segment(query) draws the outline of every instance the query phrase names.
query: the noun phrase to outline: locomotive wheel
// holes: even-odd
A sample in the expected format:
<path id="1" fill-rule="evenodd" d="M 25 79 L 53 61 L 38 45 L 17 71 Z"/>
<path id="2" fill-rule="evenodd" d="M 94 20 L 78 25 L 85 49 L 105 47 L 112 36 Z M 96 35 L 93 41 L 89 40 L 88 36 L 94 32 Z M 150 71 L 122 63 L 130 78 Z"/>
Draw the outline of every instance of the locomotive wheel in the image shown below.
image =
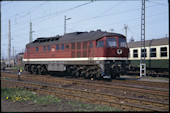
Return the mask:
<path id="1" fill-rule="evenodd" d="M 93 78 L 95 72 L 90 71 L 89 76 L 89 78 Z"/>
<path id="2" fill-rule="evenodd" d="M 39 66 L 37 66 L 37 74 L 41 74 L 42 72 L 42 68 L 39 64 Z"/>
<path id="3" fill-rule="evenodd" d="M 33 74 L 34 70 L 34 67 L 36 66 L 32 65 L 30 69 L 30 74 Z"/>
<path id="4" fill-rule="evenodd" d="M 33 75 L 35 75 L 37 74 L 37 69 L 34 69 L 33 73 L 32 71 Z"/>
<path id="5" fill-rule="evenodd" d="M 71 73 L 73 77 L 75 77 L 76 71 L 72 71 L 72 73 Z"/>
<path id="6" fill-rule="evenodd" d="M 75 76 L 75 78 L 78 78 L 79 77 L 79 73 L 80 72 L 76 71 Z"/>
<path id="7" fill-rule="evenodd" d="M 46 75 L 48 72 L 45 66 L 44 65 L 41 69 L 41 75 Z"/>
<path id="8" fill-rule="evenodd" d="M 32 74 L 36 75 L 37 73 L 37 68 L 33 65 L 32 67 L 31 65 L 31 70 Z"/>
<path id="9" fill-rule="evenodd" d="M 28 66 L 27 64 L 24 68 L 25 71 L 28 71 Z"/>
<path id="10" fill-rule="evenodd" d="M 90 77 L 89 78 L 90 73 L 90 69 L 91 68 L 87 67 L 86 72 L 84 78 L 85 78 L 89 79 Z"/>
<path id="11" fill-rule="evenodd" d="M 86 71 L 81 71 L 81 76 L 84 77 L 85 77 L 86 73 Z"/>
<path id="12" fill-rule="evenodd" d="M 75 76 L 76 78 L 80 76 L 81 75 L 80 68 L 79 66 L 76 70 Z"/>
<path id="13" fill-rule="evenodd" d="M 94 76 L 96 78 L 94 79 L 99 79 L 100 81 L 101 77 L 101 75 L 102 74 L 98 73 Z"/>
<path id="14" fill-rule="evenodd" d="M 85 75 L 85 78 L 89 79 L 90 77 L 89 78 L 89 73 L 88 71 Z"/>
<path id="15" fill-rule="evenodd" d="M 71 70 L 70 67 L 67 67 L 66 69 L 66 73 L 69 74 L 71 74 Z"/>

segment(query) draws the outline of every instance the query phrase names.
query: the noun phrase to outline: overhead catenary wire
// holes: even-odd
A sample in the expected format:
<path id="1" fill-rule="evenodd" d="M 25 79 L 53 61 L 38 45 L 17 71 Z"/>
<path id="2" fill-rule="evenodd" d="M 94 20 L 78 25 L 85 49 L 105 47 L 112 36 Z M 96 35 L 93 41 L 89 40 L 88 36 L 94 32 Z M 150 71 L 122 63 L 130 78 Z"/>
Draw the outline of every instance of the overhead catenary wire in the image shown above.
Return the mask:
<path id="1" fill-rule="evenodd" d="M 128 19 L 121 21 L 116 22 L 103 25 L 92 27 L 88 29 L 92 29 L 100 27 L 109 26 L 110 26 L 114 24 L 114 25 L 117 24 L 123 23 L 124 21 L 128 21 L 128 22 L 136 20 L 141 18 L 139 17 L 136 18 Z M 61 26 L 55 26 L 43 29 L 36 31 L 37 32 L 45 31 L 46 30 L 50 30 L 54 28 L 58 28 L 61 27 L 62 29 L 63 25 L 59 25 Z M 164 14 L 166 12 L 160 12 L 155 14 L 147 16 L 145 17 L 152 17 Z M 19 36 L 28 35 L 24 33 L 23 34 L 15 35 L 12 36 Z M 135 29 L 136 27 L 137 26 L 139 25 L 134 25 Z M 153 22 L 153 20 L 150 21 Z M 131 28 L 133 27 L 132 25 Z M 25 26 L 24 28 L 26 28 Z M 20 30 L 22 30 L 21 28 Z M 75 29 L 74 31 L 76 31 Z M 5 38 L 7 38 L 6 36 Z M 3 37 L 2 39 L 4 39 Z M 28 27 L 28 26 L 27 25 L 27 27 Z M 18 32 L 18 31 L 17 30 L 17 32 Z"/>
<path id="2" fill-rule="evenodd" d="M 114 13 L 112 13 L 108 15 L 98 16 L 100 15 L 92 17 L 87 19 L 76 21 L 78 22 L 69 23 L 66 25 L 75 24 L 80 22 L 87 21 L 93 19 L 99 18 L 107 16 L 112 16 L 113 15 L 125 13 L 133 11 L 138 11 L 136 10 L 141 8 L 134 8 L 136 9 L 125 10 L 127 11 L 122 11 Z M 39 17 L 35 19 L 32 20 L 34 21 L 38 19 L 47 18 L 43 20 L 44 22 L 44 20 L 48 20 L 49 19 L 49 15 L 50 17 L 51 15 L 56 16 L 55 14 L 61 15 L 60 14 L 65 11 L 69 11 L 76 8 L 80 7 L 84 5 L 86 5 L 90 3 L 92 2 L 88 2 L 83 4 L 67 9 L 57 12 L 50 14 L 47 16 L 47 15 Z M 148 8 L 153 7 L 158 5 L 152 5 L 145 8 Z M 33 23 L 33 25 L 37 24 L 41 22 L 43 21 L 42 20 L 36 23 Z M 27 27 L 23 27 L 21 30 L 22 30 Z M 121 3 L 120 1 L 119 4 Z M 20 30 L 16 30 L 19 31 L 20 31 Z M 110 7 L 109 9 L 111 9 Z M 6 35 L 8 35 L 7 33 Z M 3 36 L 5 36 L 4 34 Z"/>
<path id="3" fill-rule="evenodd" d="M 57 14 L 57 16 L 68 11 L 70 11 L 74 9 L 78 8 L 85 5 L 92 3 L 92 1 L 88 2 L 72 7 L 61 11 L 60 11 L 46 15 L 33 19 L 31 20 L 33 21 L 45 18 L 47 18 L 43 20 L 44 22 L 44 20 L 48 20 L 50 16 L 56 16 Z M 33 23 L 33 25 L 37 24 L 41 22 L 43 21 L 42 20 L 38 22 L 37 23 Z M 17 24 L 19 24 L 24 23 L 29 21 L 25 21 L 23 22 Z M 11 27 L 16 25 L 14 24 L 15 25 L 11 25 Z M 6 35 L 2 35 L 4 36 L 8 35 L 7 33 Z M 24 28 L 26 28 L 25 26 Z M 17 31 L 18 31 L 18 30 L 17 29 Z"/>
<path id="4" fill-rule="evenodd" d="M 97 16 L 95 16 L 85 19 L 79 20 L 75 22 L 67 24 L 67 25 L 74 24 L 81 22 L 92 20 L 94 19 L 101 18 L 108 16 L 119 15 L 125 13 L 127 13 L 133 11 L 137 11 L 141 9 L 139 8 L 134 8 L 132 9 L 123 11 L 111 13 L 110 14 L 102 15 L 98 16 L 100 15 Z M 157 6 L 159 5 L 152 5 L 150 6 L 145 7 L 148 8 Z"/>
<path id="5" fill-rule="evenodd" d="M 30 8 L 23 11 L 17 13 L 13 15 L 6 19 L 12 19 L 14 17 L 15 19 L 16 15 L 20 17 L 21 18 L 27 16 L 30 12 L 34 10 L 35 11 L 41 6 L 45 5 L 47 2 L 46 0 L 46 2 L 36 5 Z M 15 24 L 10 25 L 13 26 L 15 26 Z M 23 15 L 23 13 L 24 13 L 24 14 Z M 21 14 L 22 14 L 22 15 L 21 16 Z"/>

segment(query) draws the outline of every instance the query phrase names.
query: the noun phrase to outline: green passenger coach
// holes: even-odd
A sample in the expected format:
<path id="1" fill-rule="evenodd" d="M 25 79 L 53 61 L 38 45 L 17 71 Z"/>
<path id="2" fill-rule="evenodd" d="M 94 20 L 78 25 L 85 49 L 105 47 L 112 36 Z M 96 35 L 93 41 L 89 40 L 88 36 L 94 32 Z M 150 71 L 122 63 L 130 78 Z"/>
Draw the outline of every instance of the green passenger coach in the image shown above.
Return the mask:
<path id="1" fill-rule="evenodd" d="M 160 38 L 162 39 L 158 39 L 146 40 L 145 43 L 145 56 L 146 69 L 151 71 L 152 70 L 156 72 L 169 72 L 169 38 Z M 128 60 L 129 58 L 130 64 L 130 69 L 134 70 L 139 69 L 140 65 L 140 58 L 141 52 L 141 46 L 140 48 L 141 42 L 139 41 L 135 41 L 137 42 L 130 42 L 128 43 L 129 51 L 130 49 Z M 144 54 L 142 54 L 142 58 L 144 55 Z M 144 50 L 144 49 L 142 49 L 143 52 Z"/>

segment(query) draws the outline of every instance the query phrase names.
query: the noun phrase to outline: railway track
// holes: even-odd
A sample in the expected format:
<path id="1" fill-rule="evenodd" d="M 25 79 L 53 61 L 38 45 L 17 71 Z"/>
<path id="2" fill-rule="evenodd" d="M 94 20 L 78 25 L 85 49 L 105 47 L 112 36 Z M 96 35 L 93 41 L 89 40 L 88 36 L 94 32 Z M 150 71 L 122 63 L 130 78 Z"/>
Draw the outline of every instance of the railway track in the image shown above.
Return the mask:
<path id="1" fill-rule="evenodd" d="M 112 80 L 112 82 L 116 83 L 120 83 L 118 84 L 122 83 L 123 84 L 134 85 L 138 84 L 138 85 L 147 87 L 151 87 L 164 88 L 169 88 L 169 83 L 165 83 L 155 82 L 150 81 L 152 82 L 145 81 L 131 80 L 123 81 L 125 80 L 118 80 L 120 81 L 116 80 Z"/>
<path id="2" fill-rule="evenodd" d="M 14 87 L 24 88 L 35 91 L 35 92 L 39 93 L 56 95 L 57 96 L 70 99 L 74 99 L 83 101 L 90 102 L 96 104 L 102 104 L 106 105 L 111 106 L 122 109 L 126 111 L 168 111 L 169 109 L 169 103 L 165 102 L 152 101 L 144 99 L 135 98 L 122 96 L 106 94 L 104 93 L 99 93 L 90 91 L 86 91 L 75 89 L 70 88 L 58 87 L 52 85 L 36 83 L 32 83 L 23 81 L 7 80 L 2 79 L 1 81 L 1 85 L 4 87 L 11 87 L 16 88 Z"/>
<path id="3" fill-rule="evenodd" d="M 82 80 L 81 81 L 81 82 L 88 82 L 95 83 L 99 84 L 97 83 L 112 85 L 116 85 L 123 86 L 134 87 L 134 85 L 137 89 L 137 87 L 140 88 L 143 86 L 146 90 L 146 88 L 151 89 L 156 89 L 157 87 L 158 91 L 160 89 L 169 89 L 169 83 L 152 82 L 142 81 L 136 80 L 138 79 L 132 80 L 123 80 L 119 79 L 121 80 L 117 79 L 119 80 L 112 79 L 112 81 L 110 82 L 106 82 L 95 80 L 97 81 L 91 81 L 87 79 L 82 78 L 84 79 Z M 44 75 L 31 75 L 27 73 L 24 73 L 24 75 L 28 75 L 33 77 L 38 76 L 44 78 L 44 77 L 48 77 L 52 78 L 51 77 L 50 75 L 42 76 Z M 78 80 L 80 81 L 80 80 L 81 79 L 68 78 L 72 80 L 70 81 L 74 81 Z M 15 74 L 17 73 L 11 70 L 10 74 L 11 72 L 11 74 L 15 73 Z M 64 78 L 59 77 L 56 79 L 62 79 Z M 7 73 L 9 73 L 8 71 Z"/>
<path id="4" fill-rule="evenodd" d="M 90 83 L 83 82 L 80 80 L 72 80 L 57 78 L 58 79 L 51 78 L 45 79 L 41 77 L 36 76 L 33 78 L 34 77 L 30 77 L 22 76 L 22 80 L 26 81 L 35 82 L 43 83 L 51 85 L 52 84 L 56 86 L 63 87 L 67 87 L 76 89 L 92 91 L 99 92 L 103 92 L 109 94 L 115 94 L 123 96 L 127 96 L 131 97 L 142 98 L 146 99 L 159 101 L 164 102 L 169 102 L 169 91 L 161 90 L 156 90 L 150 89 L 150 90 L 142 88 L 138 88 L 130 87 L 126 86 L 126 87 L 115 85 L 102 84 Z M 17 79 L 17 76 L 13 76 L 15 75 L 8 74 L 8 77 L 11 77 Z M 2 77 L 4 77 L 4 74 L 2 74 Z M 7 73 L 6 76 L 7 78 Z"/>
<path id="5" fill-rule="evenodd" d="M 146 74 L 147 76 L 156 77 L 169 77 L 169 73 L 167 72 L 161 73 L 157 73 L 153 71 L 151 72 L 149 69 L 147 72 L 146 70 Z M 128 73 L 126 74 L 131 75 L 140 75 L 140 72 L 138 71 L 128 71 Z"/>
<path id="6" fill-rule="evenodd" d="M 66 82 L 71 82 L 69 83 L 75 82 L 81 84 L 79 83 L 87 84 L 85 83 L 96 84 L 100 84 L 104 85 L 102 84 L 113 86 L 131 87 L 134 88 L 145 89 L 159 91 L 165 92 L 169 92 L 169 85 L 168 83 L 152 82 L 141 81 L 133 80 L 112 80 L 112 82 L 98 81 L 99 80 L 93 81 L 85 79 L 82 80 L 82 79 L 67 78 L 63 77 L 53 77 L 49 75 L 45 76 L 41 75 L 31 75 L 27 73 L 26 72 L 23 76 L 22 74 L 22 78 L 27 77 L 29 77 L 29 79 L 42 79 L 40 80 L 45 81 L 44 77 L 45 78 L 48 79 L 49 82 L 57 82 L 62 81 L 66 79 L 65 83 Z M 6 73 L 2 73 L 2 76 L 8 76 L 17 78 L 17 74 L 15 73 L 16 74 L 10 73 L 12 74 Z"/>

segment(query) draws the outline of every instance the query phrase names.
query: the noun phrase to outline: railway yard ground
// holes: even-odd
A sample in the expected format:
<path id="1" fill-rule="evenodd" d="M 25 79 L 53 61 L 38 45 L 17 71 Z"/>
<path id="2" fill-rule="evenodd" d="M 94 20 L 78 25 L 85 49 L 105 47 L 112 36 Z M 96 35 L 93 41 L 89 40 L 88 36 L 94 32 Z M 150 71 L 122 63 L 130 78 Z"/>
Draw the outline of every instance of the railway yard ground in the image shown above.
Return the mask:
<path id="1" fill-rule="evenodd" d="M 128 75 L 122 76 L 118 79 L 114 79 L 110 81 L 105 80 L 101 80 L 85 79 L 80 77 L 78 78 L 74 78 L 69 76 L 63 77 L 59 76 L 43 75 L 32 75 L 24 71 L 23 71 L 21 75 L 20 80 L 18 80 L 18 75 L 17 70 L 8 69 L 5 71 L 1 71 L 1 112 L 38 112 L 71 111 L 169 111 L 169 77 L 154 77 L 148 76 L 140 78 L 137 76 L 130 76 Z"/>

